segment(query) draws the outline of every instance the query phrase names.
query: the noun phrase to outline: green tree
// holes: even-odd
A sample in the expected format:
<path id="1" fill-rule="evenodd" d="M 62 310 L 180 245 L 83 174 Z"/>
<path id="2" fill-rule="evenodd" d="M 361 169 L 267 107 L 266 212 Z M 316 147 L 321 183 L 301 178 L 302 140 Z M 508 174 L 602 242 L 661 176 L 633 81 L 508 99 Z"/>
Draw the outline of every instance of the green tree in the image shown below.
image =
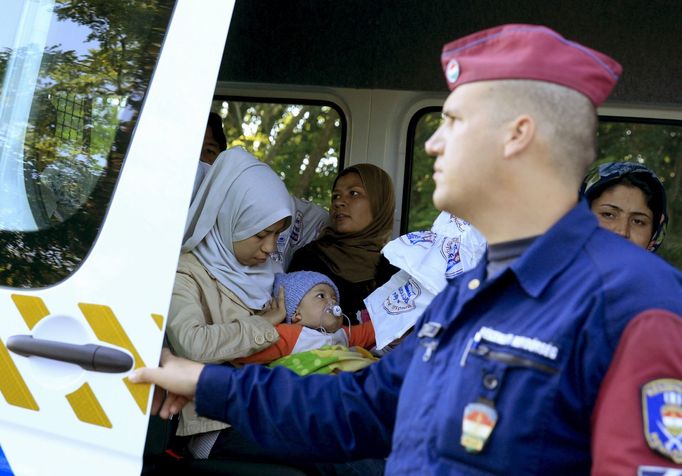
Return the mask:
<path id="1" fill-rule="evenodd" d="M 266 102 L 247 102 L 222 98 L 214 101 L 214 108 L 224 119 L 224 126 L 229 146 L 241 146 L 272 167 L 282 178 L 290 193 L 328 208 L 330 203 L 332 183 L 339 171 L 341 160 L 341 145 L 344 138 L 342 134 L 342 120 L 336 110 L 327 105 L 293 104 Z"/>

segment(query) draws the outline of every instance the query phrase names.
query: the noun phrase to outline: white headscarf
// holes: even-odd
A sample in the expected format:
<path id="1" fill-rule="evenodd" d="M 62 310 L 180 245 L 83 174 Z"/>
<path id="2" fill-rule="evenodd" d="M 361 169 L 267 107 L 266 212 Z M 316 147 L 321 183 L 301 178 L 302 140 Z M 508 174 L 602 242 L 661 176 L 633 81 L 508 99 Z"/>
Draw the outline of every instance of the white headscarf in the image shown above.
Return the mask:
<path id="1" fill-rule="evenodd" d="M 195 180 L 192 193 L 192 200 L 193 200 L 204 178 L 207 174 L 210 169 L 210 164 L 200 161 L 197 167 L 197 171 L 195 176 Z"/>
<path id="2" fill-rule="evenodd" d="M 282 219 L 291 217 L 290 199 L 284 183 L 268 165 L 258 160 L 241 148 L 233 148 L 221 153 L 208 171 L 190 205 L 182 248 L 183 252 L 192 251 L 213 276 L 234 293 L 251 309 L 260 309 L 270 299 L 275 272 L 282 272 L 282 265 L 270 259 L 264 264 L 256 266 L 245 266 L 238 261 L 234 254 L 233 243 L 253 236 Z"/>

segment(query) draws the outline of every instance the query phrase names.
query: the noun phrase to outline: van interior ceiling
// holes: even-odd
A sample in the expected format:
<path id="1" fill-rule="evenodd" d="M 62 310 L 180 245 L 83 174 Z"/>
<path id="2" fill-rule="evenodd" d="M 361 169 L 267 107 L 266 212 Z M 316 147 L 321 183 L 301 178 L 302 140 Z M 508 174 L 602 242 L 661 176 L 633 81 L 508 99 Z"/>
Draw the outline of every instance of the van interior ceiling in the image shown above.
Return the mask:
<path id="1" fill-rule="evenodd" d="M 371 89 L 397 89 L 419 91 L 444 91 L 444 82 L 437 72 L 442 45 L 460 36 L 502 23 L 542 23 L 560 32 L 568 39 L 577 39 L 618 59 L 624 67 L 624 73 L 611 97 L 610 102 L 643 103 L 674 106 L 682 104 L 679 79 L 682 75 L 682 44 L 679 40 L 679 20 L 682 16 L 682 2 L 665 0 L 623 0 L 604 2 L 589 1 L 527 0 L 512 2 L 501 0 L 343 0 L 305 0 L 281 2 L 266 0 L 237 0 L 219 75 L 219 81 L 233 82 L 289 84 Z"/>

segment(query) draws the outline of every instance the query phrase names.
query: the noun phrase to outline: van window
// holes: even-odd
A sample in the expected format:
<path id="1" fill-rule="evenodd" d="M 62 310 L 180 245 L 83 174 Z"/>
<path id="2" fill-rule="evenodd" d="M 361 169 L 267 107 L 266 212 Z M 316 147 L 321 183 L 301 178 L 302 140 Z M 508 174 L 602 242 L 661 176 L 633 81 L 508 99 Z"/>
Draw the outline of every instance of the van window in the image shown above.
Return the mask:
<path id="1" fill-rule="evenodd" d="M 658 253 L 676 267 L 682 268 L 682 121 L 658 120 L 639 118 L 599 117 L 597 162 L 626 161 L 635 161 L 645 165 L 655 171 L 663 183 L 667 193 L 669 218 L 668 233 Z M 436 108 L 426 108 L 417 112 L 409 125 L 408 136 L 403 213 L 401 232 L 429 229 L 438 212 L 434 208 L 431 199 L 434 187 L 431 175 L 435 159 L 425 154 L 424 143 L 435 131 L 440 123 L 440 110 Z"/>
<path id="2" fill-rule="evenodd" d="M 435 158 L 426 154 L 424 146 L 425 142 L 436 130 L 439 126 L 441 121 L 441 107 L 429 107 L 420 110 L 413 116 L 408 127 L 405 180 L 403 196 L 401 227 L 401 234 L 421 230 L 429 230 L 439 213 L 433 205 L 432 196 L 435 187 L 432 177 Z"/>
<path id="3" fill-rule="evenodd" d="M 108 2 L 56 2 L 52 0 L 25 0 L 4 3 L 0 25 L 0 285 L 16 287 L 42 287 L 61 281 L 77 268 L 93 244 L 101 225 L 131 138 L 174 5 L 173 1 L 155 0 L 118 3 L 114 9 Z"/>
<path id="4" fill-rule="evenodd" d="M 339 107 L 329 102 L 293 102 L 280 100 L 228 97 L 220 96 L 214 98 L 212 110 L 222 116 L 228 147 L 241 146 L 261 160 L 269 164 L 282 178 L 291 194 L 328 208 L 331 200 L 331 191 L 334 178 L 343 167 L 344 147 L 346 136 L 346 120 Z"/>

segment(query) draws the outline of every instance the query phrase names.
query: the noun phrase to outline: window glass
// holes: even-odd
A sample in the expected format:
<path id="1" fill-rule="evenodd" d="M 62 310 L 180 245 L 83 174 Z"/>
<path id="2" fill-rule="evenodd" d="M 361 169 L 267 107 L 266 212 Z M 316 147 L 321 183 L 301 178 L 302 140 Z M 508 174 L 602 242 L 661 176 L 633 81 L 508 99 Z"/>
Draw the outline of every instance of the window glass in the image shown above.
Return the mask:
<path id="1" fill-rule="evenodd" d="M 433 205 L 432 197 L 435 186 L 432 177 L 435 158 L 426 154 L 424 146 L 425 142 L 436 130 L 440 124 L 441 120 L 440 108 L 433 107 L 423 109 L 416 114 L 411 121 L 408 130 L 407 158 L 406 163 L 405 184 L 403 198 L 403 215 L 401 221 L 401 234 L 413 231 L 430 229 L 439 212 Z"/>
<path id="2" fill-rule="evenodd" d="M 666 238 L 658 253 L 678 268 L 682 267 L 682 121 L 662 121 L 642 119 L 601 117 L 598 132 L 598 162 L 623 161 L 634 161 L 645 165 L 654 170 L 661 179 L 667 192 L 669 220 L 668 231 Z M 434 185 L 431 177 L 435 158 L 429 157 L 424 151 L 424 143 L 435 131 L 440 123 L 440 110 L 436 108 L 426 108 L 416 114 L 410 124 L 406 175 L 402 227 L 401 232 L 429 229 L 438 212 L 433 208 L 432 197 Z"/>
<path id="3" fill-rule="evenodd" d="M 282 178 L 291 194 L 328 208 L 331 200 L 331 190 L 334 179 L 343 166 L 346 124 L 345 119 L 339 109 L 331 103 L 295 103 L 272 100 L 220 97 L 215 97 L 212 110 L 222 116 L 228 147 L 241 146 L 261 160 L 269 164 Z"/>
<path id="4" fill-rule="evenodd" d="M 91 0 L 74 2 L 50 0 L 19 0 L 5 3 L 0 23 L 0 285 L 19 287 L 40 287 L 56 283 L 70 274 L 80 263 L 94 242 L 120 170 L 165 33 L 174 2 L 161 0 L 113 3 Z"/>

